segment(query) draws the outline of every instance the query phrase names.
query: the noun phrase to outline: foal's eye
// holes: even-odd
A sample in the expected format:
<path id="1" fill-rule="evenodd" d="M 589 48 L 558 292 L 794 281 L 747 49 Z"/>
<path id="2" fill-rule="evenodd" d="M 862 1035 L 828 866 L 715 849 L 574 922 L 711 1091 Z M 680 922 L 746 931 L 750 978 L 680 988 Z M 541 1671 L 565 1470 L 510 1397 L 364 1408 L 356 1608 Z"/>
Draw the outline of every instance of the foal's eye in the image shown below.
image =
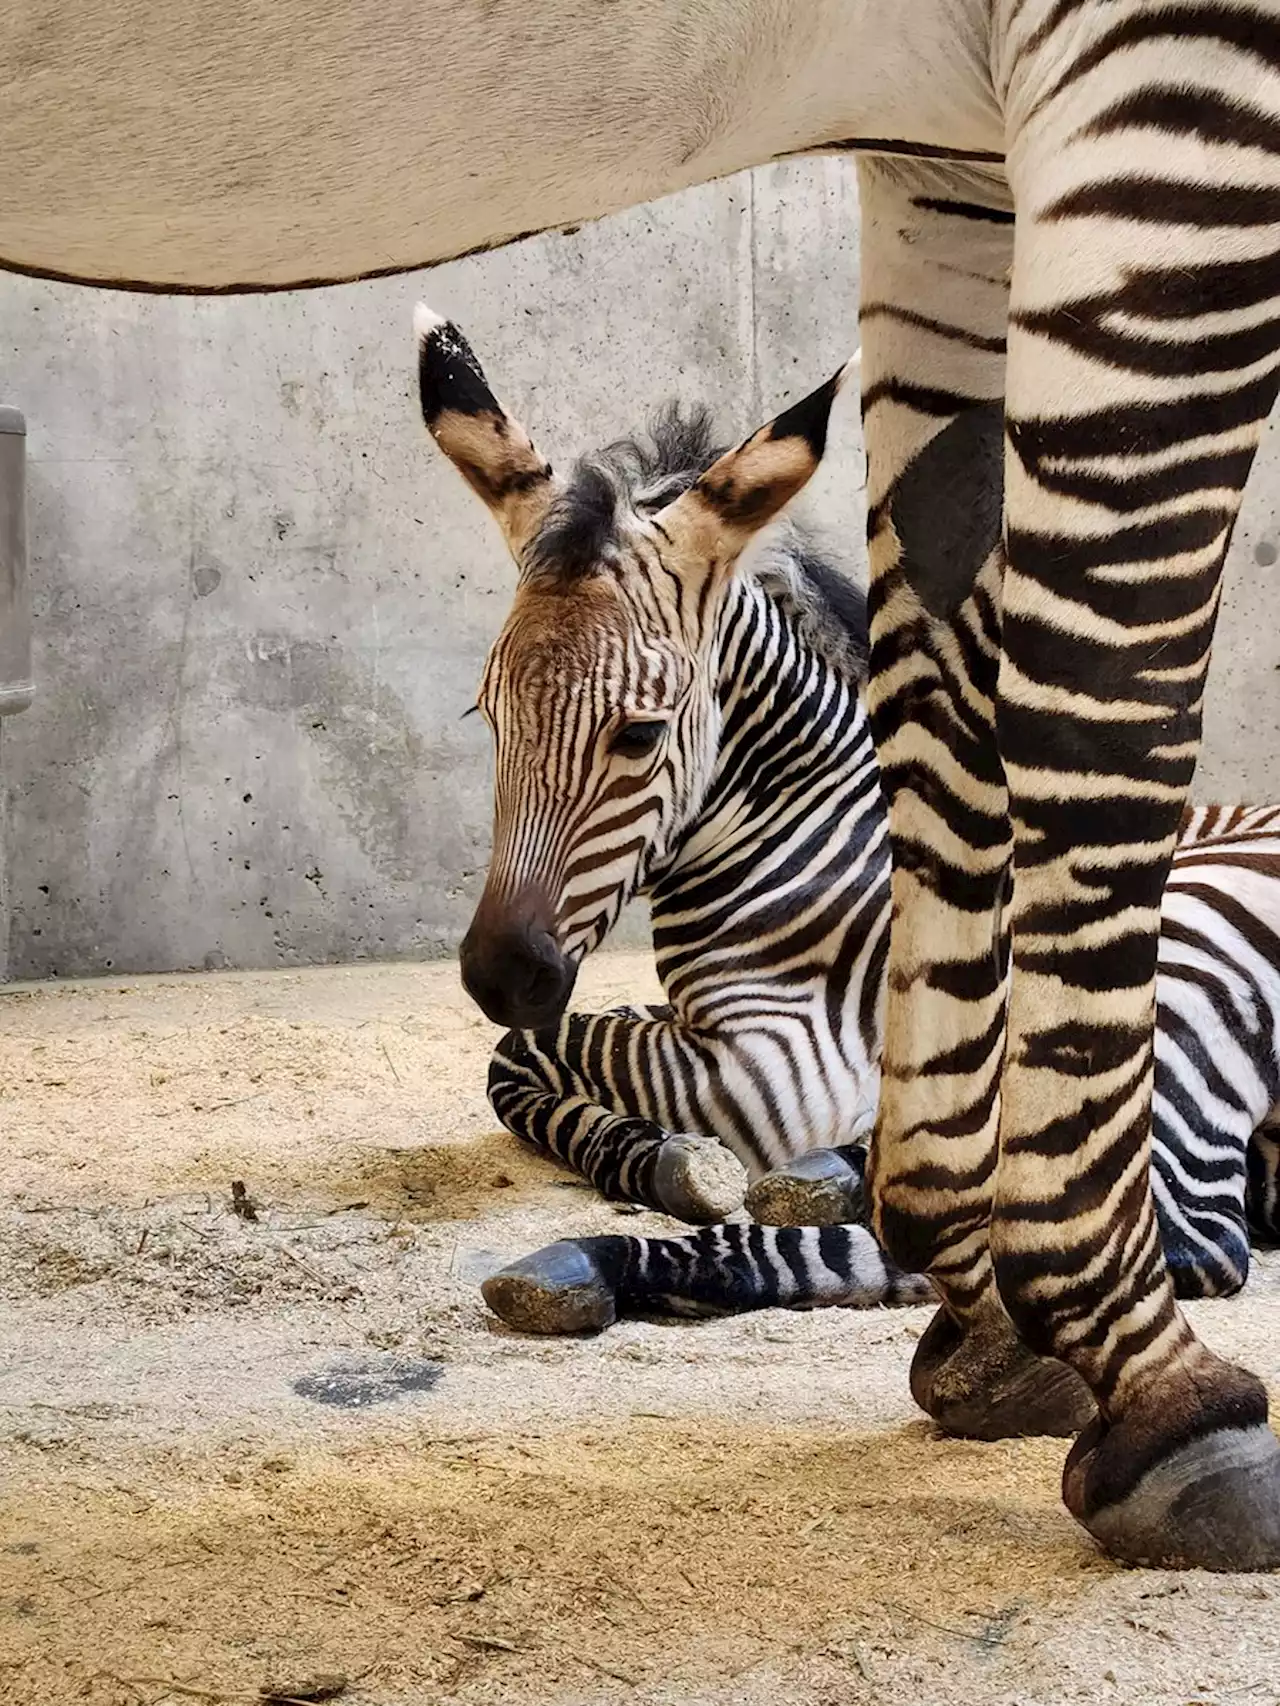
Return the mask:
<path id="1" fill-rule="evenodd" d="M 613 735 L 610 742 L 610 751 L 626 757 L 643 757 L 655 751 L 666 731 L 667 723 L 663 720 L 633 720 L 622 725 Z"/>

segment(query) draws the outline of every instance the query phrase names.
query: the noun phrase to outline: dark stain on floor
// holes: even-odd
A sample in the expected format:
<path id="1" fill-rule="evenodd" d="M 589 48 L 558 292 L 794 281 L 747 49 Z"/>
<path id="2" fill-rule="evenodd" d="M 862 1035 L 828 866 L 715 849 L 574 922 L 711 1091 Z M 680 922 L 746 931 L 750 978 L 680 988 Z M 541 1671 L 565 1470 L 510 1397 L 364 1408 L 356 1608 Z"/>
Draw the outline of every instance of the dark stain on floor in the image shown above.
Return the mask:
<path id="1" fill-rule="evenodd" d="M 324 1405 L 353 1409 L 391 1402 L 408 1393 L 430 1392 L 436 1385 L 445 1371 L 440 1363 L 419 1359 L 395 1358 L 344 1358 L 324 1368 L 302 1376 L 292 1383 L 292 1390 L 302 1397 Z"/>

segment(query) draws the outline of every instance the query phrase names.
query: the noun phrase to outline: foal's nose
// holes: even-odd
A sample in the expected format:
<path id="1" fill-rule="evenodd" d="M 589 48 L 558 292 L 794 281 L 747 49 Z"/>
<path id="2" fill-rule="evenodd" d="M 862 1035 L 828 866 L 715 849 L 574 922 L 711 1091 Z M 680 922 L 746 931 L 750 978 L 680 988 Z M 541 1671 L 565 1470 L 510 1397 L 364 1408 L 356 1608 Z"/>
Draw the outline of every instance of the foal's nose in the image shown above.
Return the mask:
<path id="1" fill-rule="evenodd" d="M 551 931 L 535 920 L 510 918 L 490 921 L 478 913 L 460 947 L 462 981 L 466 990 L 490 1020 L 512 1029 L 539 1029 L 559 1021 L 568 1002 L 576 977 L 576 967 L 561 951 Z"/>

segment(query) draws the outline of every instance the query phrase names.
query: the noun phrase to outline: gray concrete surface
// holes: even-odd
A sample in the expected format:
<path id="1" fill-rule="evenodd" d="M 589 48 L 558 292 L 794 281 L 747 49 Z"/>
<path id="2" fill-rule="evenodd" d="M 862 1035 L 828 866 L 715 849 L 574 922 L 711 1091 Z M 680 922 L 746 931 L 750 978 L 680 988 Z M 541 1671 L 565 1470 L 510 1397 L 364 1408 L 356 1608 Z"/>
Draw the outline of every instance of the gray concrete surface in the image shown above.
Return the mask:
<path id="1" fill-rule="evenodd" d="M 856 342 L 856 199 L 847 161 L 790 162 L 581 229 L 419 275 L 293 297 L 194 300 L 120 296 L 7 277 L 0 292 L 0 398 L 28 416 L 30 561 L 38 699 L 3 726 L 11 977 L 33 977 L 439 955 L 453 950 L 478 892 L 488 841 L 487 737 L 476 719 L 460 722 L 513 584 L 497 534 L 454 472 L 428 448 L 414 407 L 410 315 L 421 294 L 468 329 L 499 390 L 556 460 L 630 429 L 669 394 L 712 403 L 730 432 L 743 433 L 833 370 Z M 1200 792 L 1222 798 L 1280 796 L 1280 653 L 1272 609 L 1280 515 L 1280 462 L 1269 438 L 1234 549 Z M 854 400 L 844 398 L 829 462 L 805 506 L 861 561 L 860 448 Z"/>
<path id="2" fill-rule="evenodd" d="M 28 708 L 35 690 L 31 677 L 31 624 L 26 569 L 25 521 L 26 514 L 25 447 L 25 422 L 20 410 L 0 403 L 0 741 L 3 740 L 3 718 Z M 0 787 L 0 983 L 8 977 L 8 904 L 6 858 L 6 801 Z M 2 776 L 3 752 L 0 748 L 0 772 Z"/>

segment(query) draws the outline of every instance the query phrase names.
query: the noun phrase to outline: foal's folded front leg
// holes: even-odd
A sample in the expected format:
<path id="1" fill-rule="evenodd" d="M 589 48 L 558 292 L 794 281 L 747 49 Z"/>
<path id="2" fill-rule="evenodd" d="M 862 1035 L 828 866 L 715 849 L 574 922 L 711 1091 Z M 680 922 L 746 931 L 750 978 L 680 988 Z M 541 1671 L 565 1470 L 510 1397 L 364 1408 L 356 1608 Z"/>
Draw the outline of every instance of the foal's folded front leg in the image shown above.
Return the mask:
<path id="1" fill-rule="evenodd" d="M 742 1163 L 714 1137 L 684 1130 L 675 1121 L 693 1112 L 680 1086 L 697 1082 L 698 1069 L 667 1009 L 622 1008 L 598 1015 L 570 1015 L 548 1032 L 509 1032 L 495 1050 L 489 1073 L 489 1099 L 504 1126 L 537 1149 L 562 1161 L 611 1200 L 635 1203 L 694 1224 L 713 1224 L 742 1207 L 748 1179 Z"/>
<path id="2" fill-rule="evenodd" d="M 748 1189 L 745 1206 L 752 1218 L 762 1225 L 814 1227 L 863 1224 L 869 1216 L 864 1191 L 866 1148 L 863 1142 L 812 1150 L 758 1177 Z"/>

